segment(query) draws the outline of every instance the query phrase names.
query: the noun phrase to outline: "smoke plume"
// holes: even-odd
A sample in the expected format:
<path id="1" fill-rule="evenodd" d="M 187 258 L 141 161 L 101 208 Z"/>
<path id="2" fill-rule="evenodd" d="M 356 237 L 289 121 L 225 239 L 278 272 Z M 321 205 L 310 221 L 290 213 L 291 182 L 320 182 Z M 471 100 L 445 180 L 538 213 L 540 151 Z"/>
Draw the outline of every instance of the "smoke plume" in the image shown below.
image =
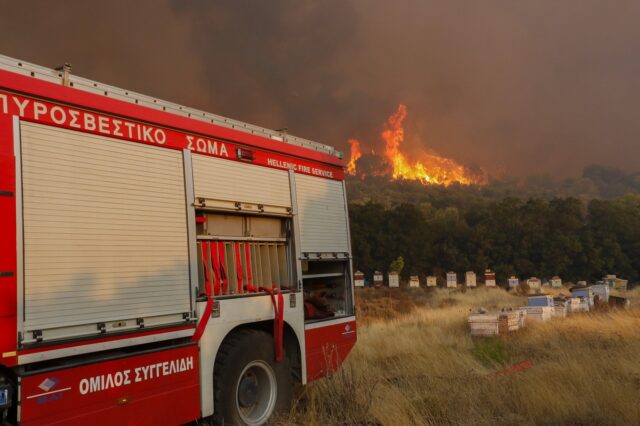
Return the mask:
<path id="1" fill-rule="evenodd" d="M 48 66 L 71 62 L 76 74 L 271 128 L 287 127 L 292 134 L 334 145 L 348 152 L 350 137 L 382 151 L 381 124 L 402 103 L 411 111 L 405 123 L 405 149 L 417 152 L 432 151 L 471 167 L 481 167 L 492 174 L 523 175 L 540 172 L 565 176 L 579 172 L 586 164 L 599 163 L 636 171 L 640 155 L 638 107 L 640 91 L 640 3 L 628 0 L 606 2 L 599 0 L 541 0 L 533 2 L 485 1 L 481 2 L 405 0 L 391 1 L 374 0 L 166 1 L 127 1 L 91 2 L 74 0 L 62 2 L 38 1 L 0 1 L 0 53 Z"/>

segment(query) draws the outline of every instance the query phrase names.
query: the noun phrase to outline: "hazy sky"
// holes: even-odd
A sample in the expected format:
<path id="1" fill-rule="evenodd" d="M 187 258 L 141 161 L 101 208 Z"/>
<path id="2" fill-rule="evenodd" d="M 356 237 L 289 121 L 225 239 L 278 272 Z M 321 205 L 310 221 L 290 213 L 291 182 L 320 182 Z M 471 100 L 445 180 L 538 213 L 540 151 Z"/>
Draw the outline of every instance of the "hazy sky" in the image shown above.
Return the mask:
<path id="1" fill-rule="evenodd" d="M 288 127 L 291 133 L 346 149 L 346 140 L 353 136 L 374 147 L 381 147 L 379 135 L 385 118 L 402 102 L 408 106 L 407 135 L 409 148 L 423 147 L 469 165 L 516 175 L 536 173 L 578 174 L 584 166 L 595 162 L 638 172 L 640 155 L 640 2 L 620 0 L 506 0 L 500 1 L 356 0 L 112 1 L 0 1 L 0 53 L 51 67 L 70 61 L 76 74 L 270 128 Z"/>

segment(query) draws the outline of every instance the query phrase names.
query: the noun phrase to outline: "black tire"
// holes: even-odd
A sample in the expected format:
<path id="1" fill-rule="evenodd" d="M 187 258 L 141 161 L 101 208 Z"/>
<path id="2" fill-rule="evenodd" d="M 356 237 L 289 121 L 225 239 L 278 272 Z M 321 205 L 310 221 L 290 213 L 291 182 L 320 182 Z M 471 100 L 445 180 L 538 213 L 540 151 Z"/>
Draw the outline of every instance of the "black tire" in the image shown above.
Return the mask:
<path id="1" fill-rule="evenodd" d="M 226 339 L 219 350 L 214 369 L 214 410 L 213 423 L 217 425 L 262 425 L 277 412 L 285 412 L 290 408 L 292 395 L 292 378 L 290 364 L 287 357 L 281 362 L 275 362 L 274 339 L 269 333 L 255 330 L 241 330 Z M 273 395 L 273 384 L 275 380 L 275 395 Z"/>

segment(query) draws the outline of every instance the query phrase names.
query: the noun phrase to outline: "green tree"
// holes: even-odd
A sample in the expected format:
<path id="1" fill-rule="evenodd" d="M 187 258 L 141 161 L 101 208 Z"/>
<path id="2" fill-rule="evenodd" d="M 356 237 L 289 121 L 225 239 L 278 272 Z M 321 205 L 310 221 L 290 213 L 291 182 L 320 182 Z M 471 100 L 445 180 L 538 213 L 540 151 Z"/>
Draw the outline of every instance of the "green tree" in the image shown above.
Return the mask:
<path id="1" fill-rule="evenodd" d="M 391 272 L 399 274 L 401 273 L 403 269 L 405 264 L 404 260 L 402 256 L 400 256 L 393 260 L 389 266 L 389 272 Z"/>

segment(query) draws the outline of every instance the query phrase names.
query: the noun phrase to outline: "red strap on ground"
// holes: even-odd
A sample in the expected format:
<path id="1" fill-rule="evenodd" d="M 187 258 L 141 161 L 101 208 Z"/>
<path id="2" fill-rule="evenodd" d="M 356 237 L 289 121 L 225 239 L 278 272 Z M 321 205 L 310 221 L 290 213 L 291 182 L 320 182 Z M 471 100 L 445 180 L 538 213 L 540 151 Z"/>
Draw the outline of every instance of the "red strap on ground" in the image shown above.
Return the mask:
<path id="1" fill-rule="evenodd" d="M 283 327 L 284 323 L 283 319 L 284 301 L 283 295 L 277 288 L 273 287 L 273 289 L 263 289 L 270 294 L 274 310 L 274 334 L 275 356 L 275 360 L 279 362 L 284 360 L 283 339 Z"/>
<path id="2" fill-rule="evenodd" d="M 521 362 L 510 366 L 504 369 L 495 372 L 496 375 L 508 375 L 519 372 L 525 371 L 533 367 L 533 362 L 530 358 L 526 360 Z"/>
<path id="3" fill-rule="evenodd" d="M 237 283 L 237 290 L 239 294 L 243 292 L 243 285 L 244 277 L 242 263 L 240 248 L 240 243 L 236 242 L 234 245 L 234 250 L 236 263 Z"/>
<path id="4" fill-rule="evenodd" d="M 223 242 L 218 242 L 219 266 L 220 275 L 222 282 L 222 293 L 226 295 L 228 291 L 228 279 L 227 275 L 226 270 L 225 250 Z"/>

